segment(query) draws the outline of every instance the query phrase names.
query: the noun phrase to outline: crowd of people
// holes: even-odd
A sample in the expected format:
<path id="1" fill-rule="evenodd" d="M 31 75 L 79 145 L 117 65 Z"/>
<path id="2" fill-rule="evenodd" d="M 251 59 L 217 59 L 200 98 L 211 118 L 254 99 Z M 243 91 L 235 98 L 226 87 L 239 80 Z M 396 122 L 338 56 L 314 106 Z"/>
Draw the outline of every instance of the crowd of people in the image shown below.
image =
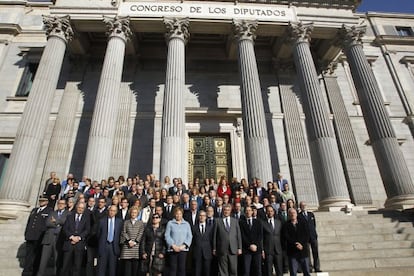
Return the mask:
<path id="1" fill-rule="evenodd" d="M 294 193 L 290 190 L 288 181 L 279 173 L 277 180 L 268 182 L 264 188 L 260 179 L 255 178 L 249 183 L 244 179 L 233 178 L 230 182 L 223 176 L 217 181 L 213 178 L 197 179 L 185 185 L 180 178 L 158 180 L 151 174 L 142 179 L 138 176 L 125 178 L 121 176 L 117 179 L 111 177 L 100 182 L 94 181 L 85 176 L 78 182 L 71 173 L 63 182 L 52 172 L 39 199 L 39 206 L 31 211 L 25 231 L 26 253 L 23 275 L 43 276 L 48 275 L 84 275 L 88 276 L 143 275 L 192 275 L 196 276 L 225 275 L 282 275 L 289 272 L 293 276 L 299 271 L 309 276 L 311 271 L 320 272 L 315 215 L 308 210 L 303 200 L 297 207 Z M 310 247 L 312 251 L 313 266 L 310 262 Z"/>

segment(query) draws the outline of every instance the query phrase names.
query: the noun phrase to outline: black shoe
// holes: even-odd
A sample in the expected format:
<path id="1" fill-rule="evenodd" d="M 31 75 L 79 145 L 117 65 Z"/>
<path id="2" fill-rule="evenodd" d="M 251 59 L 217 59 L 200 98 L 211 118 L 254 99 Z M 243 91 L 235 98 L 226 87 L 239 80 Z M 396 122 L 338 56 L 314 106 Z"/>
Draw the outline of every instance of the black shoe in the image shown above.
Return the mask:
<path id="1" fill-rule="evenodd" d="M 323 272 L 323 271 L 319 269 L 315 269 L 315 272 Z"/>

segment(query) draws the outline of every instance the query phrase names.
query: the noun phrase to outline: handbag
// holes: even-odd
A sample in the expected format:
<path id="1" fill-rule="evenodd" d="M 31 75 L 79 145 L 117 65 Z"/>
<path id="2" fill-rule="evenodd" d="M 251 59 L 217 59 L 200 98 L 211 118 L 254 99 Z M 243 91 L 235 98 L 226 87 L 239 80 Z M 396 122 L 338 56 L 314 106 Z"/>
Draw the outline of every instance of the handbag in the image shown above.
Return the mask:
<path id="1" fill-rule="evenodd" d="M 162 272 L 164 270 L 165 262 L 165 258 L 160 258 L 157 256 L 153 256 L 152 262 L 152 266 L 151 267 L 153 271 Z"/>

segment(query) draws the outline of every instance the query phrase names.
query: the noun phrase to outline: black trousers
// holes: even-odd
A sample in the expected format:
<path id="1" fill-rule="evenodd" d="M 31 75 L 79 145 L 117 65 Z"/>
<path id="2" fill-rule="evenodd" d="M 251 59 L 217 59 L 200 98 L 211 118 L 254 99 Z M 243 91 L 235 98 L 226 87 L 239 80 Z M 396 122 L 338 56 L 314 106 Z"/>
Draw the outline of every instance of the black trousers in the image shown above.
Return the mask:
<path id="1" fill-rule="evenodd" d="M 311 240 L 310 243 L 311 247 L 310 245 L 312 251 L 313 267 L 315 271 L 319 271 L 320 269 L 320 264 L 318 250 L 318 240 Z"/>
<path id="2" fill-rule="evenodd" d="M 123 259 L 122 261 L 124 268 L 124 276 L 129 276 L 142 275 L 141 271 L 139 269 L 139 259 Z"/>
<path id="3" fill-rule="evenodd" d="M 168 265 L 167 267 L 168 271 L 166 271 L 166 275 L 175 276 L 181 276 L 186 275 L 186 261 L 187 253 L 186 251 L 182 251 L 180 252 L 171 252 L 167 254 L 167 259 Z"/>
<path id="4" fill-rule="evenodd" d="M 61 276 L 70 276 L 72 275 L 75 276 L 81 275 L 81 268 L 84 255 L 85 251 L 83 243 L 79 243 L 75 245 L 71 245 L 70 249 L 68 251 L 64 251 L 63 256 L 63 264 Z"/>
<path id="5" fill-rule="evenodd" d="M 22 275 L 25 276 L 29 276 L 36 275 L 39 267 L 42 248 L 41 241 L 39 240 L 29 240 L 31 241 L 26 241 L 26 252 L 24 265 L 24 269 Z"/>
<path id="6" fill-rule="evenodd" d="M 210 276 L 212 262 L 212 258 L 206 258 L 202 256 L 194 256 L 193 261 L 193 270 L 194 276 Z"/>
<path id="7" fill-rule="evenodd" d="M 243 276 L 256 275 L 262 275 L 261 257 L 261 253 L 252 254 L 250 253 L 245 253 L 243 254 L 244 272 Z"/>
<path id="8" fill-rule="evenodd" d="M 282 254 L 269 254 L 265 256 L 264 267 L 264 275 L 268 276 L 272 276 L 273 274 L 273 267 L 275 267 L 276 275 L 277 276 L 282 276 L 283 274 L 283 259 Z"/>

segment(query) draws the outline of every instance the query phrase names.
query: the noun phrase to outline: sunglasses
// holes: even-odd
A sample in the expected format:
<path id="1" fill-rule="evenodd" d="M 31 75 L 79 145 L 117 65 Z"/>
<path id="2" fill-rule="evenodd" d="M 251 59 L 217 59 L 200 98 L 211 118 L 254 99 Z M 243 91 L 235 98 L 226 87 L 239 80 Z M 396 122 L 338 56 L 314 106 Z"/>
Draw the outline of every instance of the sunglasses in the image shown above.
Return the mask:
<path id="1" fill-rule="evenodd" d="M 158 216 L 154 216 L 151 218 L 156 219 L 160 219 L 160 217 Z"/>

